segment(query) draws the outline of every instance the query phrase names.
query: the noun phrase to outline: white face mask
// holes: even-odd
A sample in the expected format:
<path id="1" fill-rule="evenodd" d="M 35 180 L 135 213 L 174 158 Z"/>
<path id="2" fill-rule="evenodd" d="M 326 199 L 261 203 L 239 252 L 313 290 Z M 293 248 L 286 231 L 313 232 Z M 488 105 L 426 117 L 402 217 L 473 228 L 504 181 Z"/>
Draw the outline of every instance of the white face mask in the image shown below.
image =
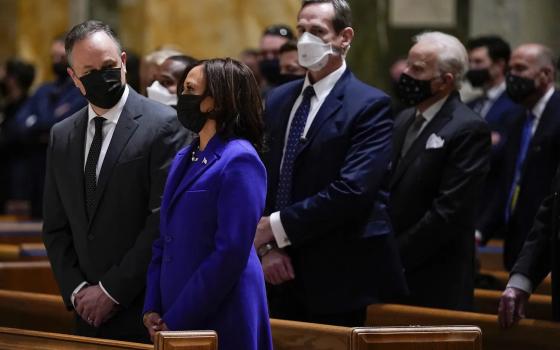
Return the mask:
<path id="1" fill-rule="evenodd" d="M 298 54 L 298 60 L 300 65 L 312 71 L 318 71 L 326 66 L 330 54 L 335 54 L 331 44 L 323 42 L 323 40 L 316 36 L 305 31 L 300 37 L 297 44 Z"/>
<path id="2" fill-rule="evenodd" d="M 163 86 L 156 80 L 152 84 L 151 86 L 147 87 L 147 92 L 148 98 L 159 102 L 168 105 L 177 105 L 178 100 L 177 95 L 170 93 L 168 89 Z"/>

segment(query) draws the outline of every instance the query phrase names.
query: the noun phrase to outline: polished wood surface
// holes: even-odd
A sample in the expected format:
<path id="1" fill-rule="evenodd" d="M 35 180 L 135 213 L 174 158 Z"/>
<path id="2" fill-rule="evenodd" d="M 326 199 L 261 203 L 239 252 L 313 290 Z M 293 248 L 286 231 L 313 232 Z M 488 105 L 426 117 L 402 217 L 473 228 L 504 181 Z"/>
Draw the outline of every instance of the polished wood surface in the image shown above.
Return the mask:
<path id="1" fill-rule="evenodd" d="M 59 289 L 48 261 L 44 260 L 42 261 L 28 261 L 6 262 L 0 262 L 0 290 L 15 290 L 29 292 L 52 294 L 59 295 Z"/>
<path id="2" fill-rule="evenodd" d="M 503 329 L 499 327 L 496 315 L 483 314 L 470 312 L 465 312 L 390 304 L 377 304 L 368 306 L 368 311 L 366 325 L 371 327 L 378 326 L 443 325 L 471 325 L 480 327 L 483 335 L 483 350 L 498 350 L 507 349 L 512 350 L 539 349 L 543 350 L 560 349 L 560 324 L 548 321 L 529 319 L 521 320 L 519 324 L 510 329 Z"/>
<path id="3" fill-rule="evenodd" d="M 529 300 L 529 304 L 527 305 L 526 316 L 529 318 L 543 320 L 552 320 L 552 299 L 550 295 L 532 294 Z M 475 289 L 475 311 L 480 313 L 497 315 L 499 301 L 503 291 L 486 290 L 482 289 Z"/>
<path id="4" fill-rule="evenodd" d="M 218 338 L 215 331 L 176 331 L 174 332 L 161 332 L 157 333 L 154 343 L 155 347 L 153 348 L 156 350 L 217 350 L 218 346 Z"/>
<path id="5" fill-rule="evenodd" d="M 300 322 L 275 319 L 271 319 L 271 324 L 274 347 L 275 350 L 306 350 L 310 349 L 317 350 L 346 350 L 350 348 L 350 339 L 352 328 Z"/>
<path id="6" fill-rule="evenodd" d="M 509 274 L 507 271 L 499 270 L 482 269 L 478 272 L 481 274 L 490 276 L 494 278 L 501 284 L 505 287 L 509 279 Z M 541 283 L 535 290 L 534 293 L 539 294 L 547 295 L 551 295 L 552 290 L 551 279 L 550 273 Z"/>

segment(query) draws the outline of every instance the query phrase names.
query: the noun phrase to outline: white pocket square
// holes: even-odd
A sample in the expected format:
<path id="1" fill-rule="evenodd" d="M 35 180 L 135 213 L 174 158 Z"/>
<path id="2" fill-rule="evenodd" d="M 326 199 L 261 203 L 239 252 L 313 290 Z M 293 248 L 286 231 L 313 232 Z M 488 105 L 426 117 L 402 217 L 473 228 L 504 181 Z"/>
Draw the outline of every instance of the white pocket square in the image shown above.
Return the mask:
<path id="1" fill-rule="evenodd" d="M 443 147 L 445 142 L 444 139 L 435 134 L 431 134 L 426 143 L 426 149 L 436 149 L 441 148 Z"/>

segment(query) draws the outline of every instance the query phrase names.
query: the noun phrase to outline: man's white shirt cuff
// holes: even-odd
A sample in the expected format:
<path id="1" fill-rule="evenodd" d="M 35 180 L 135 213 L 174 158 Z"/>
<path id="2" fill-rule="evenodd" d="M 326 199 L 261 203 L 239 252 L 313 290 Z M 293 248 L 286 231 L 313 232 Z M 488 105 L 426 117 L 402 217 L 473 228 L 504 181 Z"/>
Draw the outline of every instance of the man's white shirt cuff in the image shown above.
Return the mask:
<path id="1" fill-rule="evenodd" d="M 279 248 L 283 248 L 292 244 L 288 237 L 283 227 L 280 217 L 280 212 L 276 211 L 270 215 L 270 223 L 273 235 L 275 239 L 276 243 Z"/>
<path id="2" fill-rule="evenodd" d="M 103 286 L 101 282 L 99 282 L 99 285 L 101 289 L 107 296 L 109 298 L 116 304 L 118 305 L 120 303 L 115 299 L 113 298 Z"/>
<path id="3" fill-rule="evenodd" d="M 78 292 L 83 288 L 89 284 L 85 281 L 84 281 L 78 285 L 74 290 L 71 295 L 70 300 L 74 308 L 75 308 L 75 297 Z"/>
<path id="4" fill-rule="evenodd" d="M 524 291 L 528 293 L 529 294 L 531 294 L 533 289 L 532 283 L 528 278 L 521 274 L 517 273 L 514 273 L 510 278 L 508 282 L 507 287 L 513 287 Z"/>

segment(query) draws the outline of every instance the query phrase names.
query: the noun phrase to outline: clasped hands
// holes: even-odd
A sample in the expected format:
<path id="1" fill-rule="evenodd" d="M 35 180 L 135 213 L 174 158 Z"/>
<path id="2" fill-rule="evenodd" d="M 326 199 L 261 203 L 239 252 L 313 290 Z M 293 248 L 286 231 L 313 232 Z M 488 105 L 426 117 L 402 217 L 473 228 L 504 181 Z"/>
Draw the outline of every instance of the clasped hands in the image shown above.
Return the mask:
<path id="1" fill-rule="evenodd" d="M 75 296 L 74 302 L 76 313 L 86 322 L 94 327 L 98 327 L 114 316 L 118 309 L 118 305 L 113 302 L 104 292 L 99 285 L 93 285 L 82 288 Z"/>
<path id="2" fill-rule="evenodd" d="M 169 330 L 167 326 L 159 314 L 155 312 L 147 312 L 143 318 L 143 322 L 149 333 L 151 341 L 154 342 L 154 338 L 156 333 L 160 331 L 167 331 Z"/>
<path id="3" fill-rule="evenodd" d="M 269 284 L 278 285 L 295 278 L 295 276 L 290 257 L 280 248 L 274 248 L 261 257 L 261 261 L 265 279 Z M 254 241 L 254 245 L 257 250 L 265 244 L 275 240 L 270 223 L 270 217 L 262 217 L 258 223 Z"/>

